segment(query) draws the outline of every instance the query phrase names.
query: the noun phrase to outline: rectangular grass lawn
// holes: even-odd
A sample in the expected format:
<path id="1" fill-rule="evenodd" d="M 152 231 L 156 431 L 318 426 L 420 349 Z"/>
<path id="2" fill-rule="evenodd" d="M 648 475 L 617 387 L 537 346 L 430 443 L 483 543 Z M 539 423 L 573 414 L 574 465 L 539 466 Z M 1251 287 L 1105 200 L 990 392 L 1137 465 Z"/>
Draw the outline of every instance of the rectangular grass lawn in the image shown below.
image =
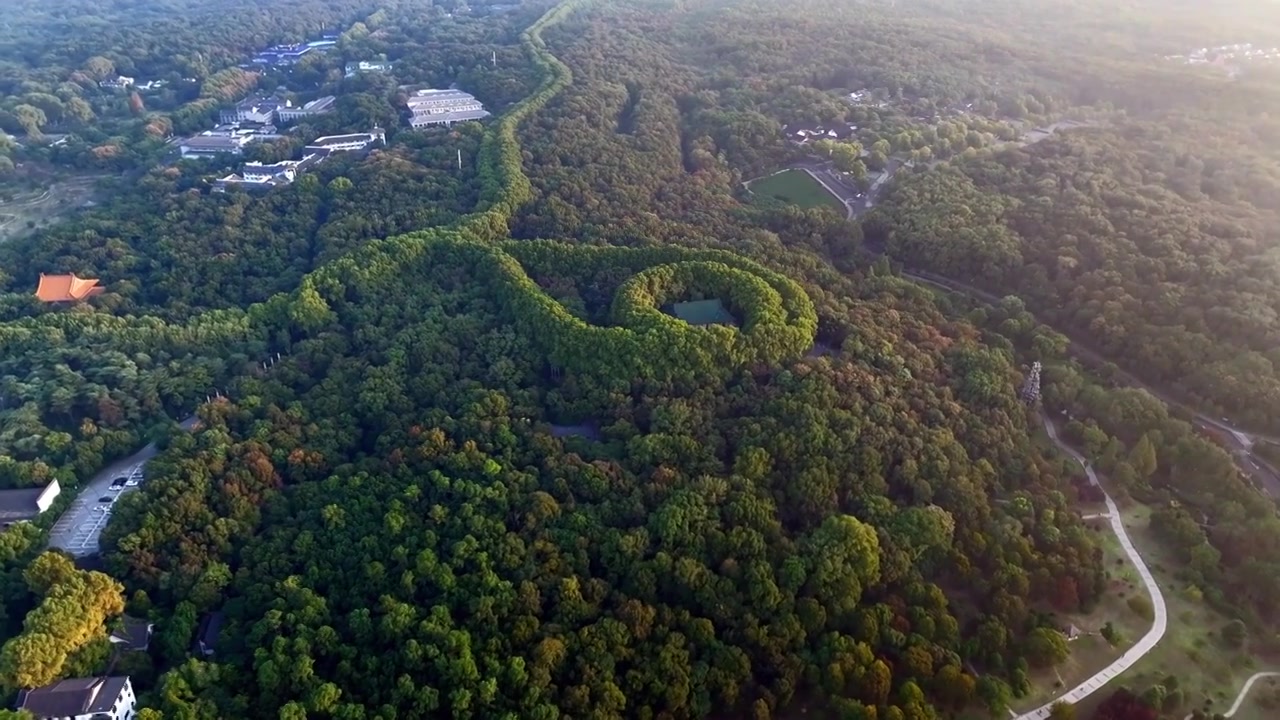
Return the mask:
<path id="1" fill-rule="evenodd" d="M 844 205 L 812 177 L 802 170 L 792 169 L 750 182 L 750 190 L 758 197 L 775 199 L 805 208 L 828 207 L 843 213 Z"/>

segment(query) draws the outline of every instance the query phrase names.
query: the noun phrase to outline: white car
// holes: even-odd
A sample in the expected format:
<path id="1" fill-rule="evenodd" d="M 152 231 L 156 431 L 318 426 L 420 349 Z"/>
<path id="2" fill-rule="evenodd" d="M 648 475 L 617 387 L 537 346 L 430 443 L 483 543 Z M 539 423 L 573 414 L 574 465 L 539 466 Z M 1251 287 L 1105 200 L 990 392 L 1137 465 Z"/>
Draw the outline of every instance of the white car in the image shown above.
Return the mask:
<path id="1" fill-rule="evenodd" d="M 140 483 L 140 479 L 130 479 L 125 483 L 125 487 L 137 487 Z"/>

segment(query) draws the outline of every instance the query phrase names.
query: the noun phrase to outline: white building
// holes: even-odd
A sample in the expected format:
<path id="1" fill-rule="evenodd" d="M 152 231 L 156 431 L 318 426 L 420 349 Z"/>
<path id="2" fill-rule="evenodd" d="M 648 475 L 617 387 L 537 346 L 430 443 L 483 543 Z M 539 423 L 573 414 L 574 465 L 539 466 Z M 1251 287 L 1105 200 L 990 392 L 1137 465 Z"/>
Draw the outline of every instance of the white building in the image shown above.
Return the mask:
<path id="1" fill-rule="evenodd" d="M 241 135 L 215 134 L 211 132 L 207 132 L 182 140 L 179 147 L 182 158 L 209 158 L 224 154 L 241 155 L 244 147 L 249 141 L 251 136 Z"/>
<path id="2" fill-rule="evenodd" d="M 73 678 L 32 690 L 23 691 L 19 694 L 18 709 L 27 711 L 39 720 L 132 720 L 136 712 L 136 697 L 128 676 Z"/>
<path id="3" fill-rule="evenodd" d="M 253 127 L 241 127 L 237 124 L 220 126 L 180 141 L 179 150 L 183 158 L 209 158 L 224 154 L 239 155 L 243 153 L 243 148 L 250 143 L 271 140 L 281 137 L 273 126 Z"/>
<path id="4" fill-rule="evenodd" d="M 228 123 L 250 122 L 264 124 L 272 123 L 275 119 L 277 110 L 283 105 L 282 101 L 272 98 L 255 97 L 246 99 L 240 102 L 233 108 L 223 109 L 220 113 L 220 122 Z"/>
<path id="5" fill-rule="evenodd" d="M 328 153 L 361 151 L 379 143 L 385 143 L 385 131 L 379 128 L 374 128 L 370 133 L 362 133 L 320 137 L 311 142 L 303 152 L 324 150 Z"/>
<path id="6" fill-rule="evenodd" d="M 345 76 L 349 78 L 364 73 L 387 73 L 393 71 L 393 63 L 386 61 L 361 61 L 357 63 L 347 63 L 345 70 Z"/>
<path id="7" fill-rule="evenodd" d="M 285 161 L 280 163 L 266 164 L 255 162 L 247 163 L 243 168 L 242 172 L 245 182 L 252 183 L 266 183 L 274 181 L 278 183 L 292 183 L 296 178 L 297 172 L 296 167 L 298 162 L 292 161 Z"/>
<path id="8" fill-rule="evenodd" d="M 105 89 L 125 89 L 135 84 L 135 78 L 120 75 L 114 78 L 100 81 L 99 86 Z"/>
<path id="9" fill-rule="evenodd" d="M 264 164 L 257 162 L 251 162 L 244 165 L 240 174 L 233 174 L 215 181 L 213 187 L 214 192 L 223 192 L 232 185 L 242 185 L 249 189 L 268 189 L 279 186 L 291 184 L 298 176 L 300 161 L 285 161 L 280 163 Z"/>
<path id="10" fill-rule="evenodd" d="M 287 101 L 285 105 L 275 109 L 275 116 L 281 122 L 292 122 L 313 115 L 326 113 L 333 110 L 337 99 L 333 96 L 326 96 L 299 106 L 294 106 L 291 101 Z"/>
<path id="11" fill-rule="evenodd" d="M 450 125 L 455 122 L 478 120 L 490 116 L 479 101 L 470 94 L 456 89 L 421 89 L 405 101 L 411 115 L 409 122 L 412 127 L 418 128 L 436 125 Z"/>

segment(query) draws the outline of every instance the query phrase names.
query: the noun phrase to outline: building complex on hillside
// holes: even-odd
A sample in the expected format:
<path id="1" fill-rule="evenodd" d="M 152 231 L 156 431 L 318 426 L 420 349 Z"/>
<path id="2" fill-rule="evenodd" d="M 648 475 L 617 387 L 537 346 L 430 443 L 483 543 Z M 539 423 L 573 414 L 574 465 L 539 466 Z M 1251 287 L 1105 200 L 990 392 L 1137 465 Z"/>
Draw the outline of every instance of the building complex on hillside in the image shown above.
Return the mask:
<path id="1" fill-rule="evenodd" d="M 60 485 L 54 480 L 44 487 L 0 490 L 0 527 L 8 527 L 16 522 L 29 521 L 48 510 L 60 493 Z"/>
<path id="2" fill-rule="evenodd" d="M 102 293 L 106 289 L 97 285 L 99 280 L 80 278 L 74 274 L 56 275 L 47 275 L 42 273 L 35 294 L 38 299 L 46 303 L 69 302 L 77 302 Z"/>
<path id="3" fill-rule="evenodd" d="M 409 124 L 415 128 L 437 125 L 448 125 L 459 122 L 482 119 L 490 115 L 476 98 L 470 94 L 456 89 L 427 89 L 418 91 L 406 99 L 406 104 L 410 112 Z"/>
<path id="4" fill-rule="evenodd" d="M 220 113 L 220 120 L 222 124 L 245 123 L 271 124 L 278 122 L 292 122 L 308 116 L 321 114 L 333 111 L 337 99 L 333 96 L 326 96 L 296 107 L 292 101 L 271 97 L 257 97 L 247 98 L 231 108 L 223 109 Z"/>
<path id="5" fill-rule="evenodd" d="M 379 128 L 374 128 L 371 132 L 333 136 L 326 136 L 318 138 L 304 148 L 301 159 L 269 164 L 251 162 L 244 165 L 240 173 L 227 176 L 215 181 L 213 186 L 214 192 L 221 192 L 232 186 L 243 186 L 247 189 L 267 189 L 292 183 L 300 174 L 334 154 L 344 152 L 357 152 L 367 150 L 377 144 L 385 142 L 385 132 Z"/>
<path id="6" fill-rule="evenodd" d="M 36 689 L 23 691 L 19 694 L 18 709 L 24 710 L 40 720 L 133 720 L 136 710 L 136 697 L 129 677 L 125 676 L 78 678 L 68 679 Z"/>
<path id="7" fill-rule="evenodd" d="M 251 143 L 276 139 L 280 137 L 274 126 L 251 123 L 242 124 L 235 123 L 227 125 L 222 125 L 194 136 L 180 140 L 179 149 L 182 158 L 208 158 L 226 154 L 241 155 L 245 146 Z"/>

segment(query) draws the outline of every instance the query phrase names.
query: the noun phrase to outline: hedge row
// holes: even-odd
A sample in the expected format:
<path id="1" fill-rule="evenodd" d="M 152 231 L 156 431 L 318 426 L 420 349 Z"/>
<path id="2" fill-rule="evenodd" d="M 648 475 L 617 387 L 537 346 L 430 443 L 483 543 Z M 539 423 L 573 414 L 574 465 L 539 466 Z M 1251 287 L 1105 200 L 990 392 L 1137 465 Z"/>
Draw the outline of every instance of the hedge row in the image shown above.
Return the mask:
<path id="1" fill-rule="evenodd" d="M 812 346 L 817 330 L 816 311 L 807 296 L 794 282 L 745 259 L 723 253 L 671 247 L 638 249 L 617 247 L 571 246 L 542 242 L 508 244 L 494 251 L 496 296 L 503 300 L 519 326 L 541 345 L 555 365 L 575 372 L 628 381 L 641 378 L 663 380 L 681 377 L 721 376 L 754 363 L 774 364 L 802 354 Z M 529 276 L 519 256 L 540 255 L 543 263 L 554 257 L 548 268 L 560 267 L 561 273 L 602 264 L 646 267 L 619 286 L 611 309 L 616 326 L 595 326 L 575 316 L 538 286 Z M 723 298 L 743 315 L 744 328 L 715 325 L 697 328 L 661 312 L 658 306 L 691 290 Z"/>

